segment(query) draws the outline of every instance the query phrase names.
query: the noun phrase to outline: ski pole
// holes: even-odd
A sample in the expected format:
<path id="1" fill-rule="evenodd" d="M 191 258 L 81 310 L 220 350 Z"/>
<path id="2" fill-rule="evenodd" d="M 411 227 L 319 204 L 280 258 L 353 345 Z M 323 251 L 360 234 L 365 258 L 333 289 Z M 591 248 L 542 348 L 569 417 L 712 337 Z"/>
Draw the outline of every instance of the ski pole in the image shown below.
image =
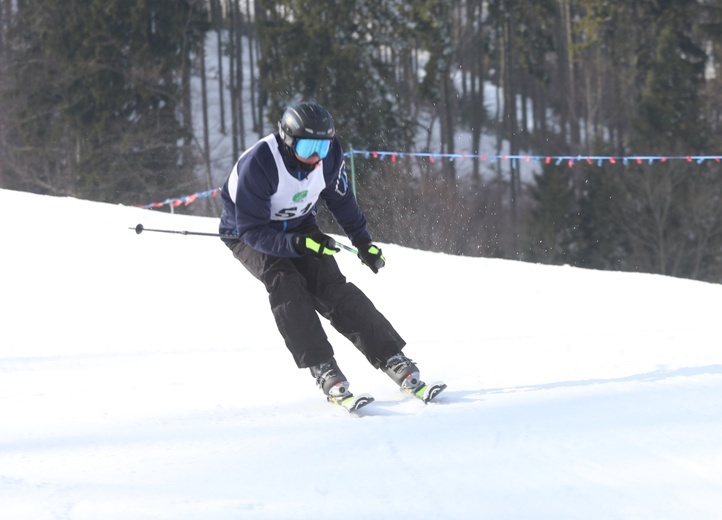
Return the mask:
<path id="1" fill-rule="evenodd" d="M 355 255 L 358 255 L 358 251 L 355 249 L 342 243 L 335 241 L 335 245 Z"/>
<path id="2" fill-rule="evenodd" d="M 359 255 L 357 250 L 342 243 L 336 241 L 335 244 L 339 247 L 357 256 Z M 384 267 L 385 263 L 384 259 L 378 257 L 374 262 L 376 268 L 379 269 Z"/>
<path id="3" fill-rule="evenodd" d="M 224 238 L 234 239 L 238 239 L 238 236 L 233 234 L 211 233 L 200 232 L 196 232 L 181 230 L 153 229 L 144 228 L 143 224 L 138 224 L 137 226 L 129 228 L 135 230 L 138 235 L 145 231 L 150 232 L 166 233 L 186 235 L 199 236 L 206 236 Z"/>
<path id="4" fill-rule="evenodd" d="M 145 228 L 140 222 L 137 226 L 128 228 L 129 229 L 134 229 L 137 234 L 142 234 L 144 231 L 153 232 L 175 234 L 190 236 L 204 236 L 233 239 L 238 239 L 238 236 L 233 234 L 195 232 L 183 230 L 153 229 Z M 359 252 L 355 249 L 340 242 L 334 241 L 337 246 L 357 256 Z M 375 267 L 379 269 L 385 266 L 385 261 L 381 258 L 375 259 Z"/>

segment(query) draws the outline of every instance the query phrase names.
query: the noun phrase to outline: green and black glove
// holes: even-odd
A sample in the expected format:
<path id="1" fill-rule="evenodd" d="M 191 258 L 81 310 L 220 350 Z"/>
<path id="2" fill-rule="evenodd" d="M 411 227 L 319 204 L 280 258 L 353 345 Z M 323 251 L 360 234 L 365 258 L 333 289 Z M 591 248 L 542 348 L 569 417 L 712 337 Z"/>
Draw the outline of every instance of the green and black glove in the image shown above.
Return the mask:
<path id="1" fill-rule="evenodd" d="M 299 254 L 304 254 L 308 253 L 317 256 L 321 257 L 325 255 L 333 255 L 341 250 L 336 246 L 336 242 L 333 238 L 318 231 L 314 231 L 306 235 L 296 235 L 293 240 L 294 247 Z"/>
<path id="2" fill-rule="evenodd" d="M 361 244 L 357 245 L 358 249 L 358 256 L 363 263 L 371 269 L 374 273 L 378 273 L 378 270 L 385 266 L 385 259 L 380 248 L 371 243 Z"/>

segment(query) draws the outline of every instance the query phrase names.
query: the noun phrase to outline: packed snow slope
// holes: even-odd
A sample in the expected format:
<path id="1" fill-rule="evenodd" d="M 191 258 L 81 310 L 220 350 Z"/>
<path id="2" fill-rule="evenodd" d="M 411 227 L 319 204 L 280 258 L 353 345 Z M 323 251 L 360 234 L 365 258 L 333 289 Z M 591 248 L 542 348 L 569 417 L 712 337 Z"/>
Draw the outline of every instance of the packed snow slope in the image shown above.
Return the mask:
<path id="1" fill-rule="evenodd" d="M 722 346 L 719 317 L 722 286 L 652 275 L 604 272 L 489 259 L 455 257 L 382 244 L 388 265 L 376 276 L 343 250 L 336 256 L 346 276 L 365 291 L 408 341 L 405 352 L 418 363 L 426 380 L 444 379 L 450 387 L 429 406 L 401 394 L 384 374 L 371 368 L 355 349 L 329 327 L 328 332 L 353 391 L 373 393 L 377 400 L 358 418 L 326 402 L 307 371 L 296 369 L 275 327 L 264 290 L 215 238 L 130 231 L 139 222 L 150 228 L 216 232 L 216 221 L 83 201 L 0 190 L 2 233 L 2 324 L 0 335 L 0 517 L 5 520 L 435 519 L 591 520 L 630 519 L 722 519 Z"/>

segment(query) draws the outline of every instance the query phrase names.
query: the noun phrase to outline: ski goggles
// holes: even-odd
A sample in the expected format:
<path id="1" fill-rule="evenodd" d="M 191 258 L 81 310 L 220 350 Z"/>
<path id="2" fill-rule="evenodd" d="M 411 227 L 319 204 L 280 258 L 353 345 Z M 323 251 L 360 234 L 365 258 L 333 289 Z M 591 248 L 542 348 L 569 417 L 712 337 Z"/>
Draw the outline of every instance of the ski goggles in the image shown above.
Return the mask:
<path id="1" fill-rule="evenodd" d="M 296 141 L 295 152 L 302 158 L 307 159 L 316 154 L 320 159 L 324 159 L 327 155 L 331 144 L 331 139 L 315 139 L 301 138 Z"/>

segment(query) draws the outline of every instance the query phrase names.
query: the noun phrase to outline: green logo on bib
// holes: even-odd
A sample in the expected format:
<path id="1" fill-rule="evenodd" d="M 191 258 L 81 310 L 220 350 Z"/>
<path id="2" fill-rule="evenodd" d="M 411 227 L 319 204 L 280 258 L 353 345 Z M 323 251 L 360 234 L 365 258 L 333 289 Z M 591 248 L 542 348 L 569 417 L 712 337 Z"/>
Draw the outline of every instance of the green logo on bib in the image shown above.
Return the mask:
<path id="1" fill-rule="evenodd" d="M 304 200 L 307 196 L 308 195 L 308 191 L 307 190 L 303 190 L 303 191 L 296 193 L 293 197 L 293 201 L 296 202 L 300 202 Z"/>

